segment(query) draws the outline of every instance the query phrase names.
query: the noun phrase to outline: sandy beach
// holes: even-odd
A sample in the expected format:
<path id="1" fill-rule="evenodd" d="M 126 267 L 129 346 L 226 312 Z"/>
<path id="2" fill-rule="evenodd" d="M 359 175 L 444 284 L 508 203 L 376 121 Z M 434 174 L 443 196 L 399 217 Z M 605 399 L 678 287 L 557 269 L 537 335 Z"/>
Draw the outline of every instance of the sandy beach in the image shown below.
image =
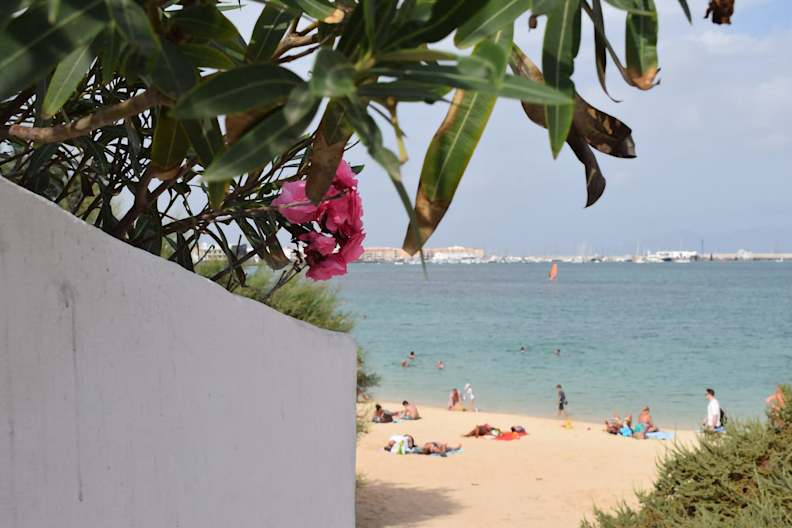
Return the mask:
<path id="1" fill-rule="evenodd" d="M 361 528 L 412 526 L 428 528 L 482 526 L 577 527 L 584 516 L 590 516 L 594 505 L 604 509 L 612 508 L 621 502 L 635 503 L 634 490 L 650 487 L 656 473 L 656 459 L 674 444 L 668 441 L 629 439 L 606 434 L 602 425 L 575 421 L 571 416 L 572 429 L 562 428 L 562 420 L 485 412 L 454 412 L 418 405 L 422 420 L 385 424 L 370 424 L 368 433 L 360 438 L 357 450 L 357 471 L 363 482 L 357 497 L 357 526 Z M 401 456 L 387 453 L 382 448 L 392 434 L 412 434 L 418 443 L 434 441 L 463 445 L 463 452 L 446 458 L 412 455 Z M 530 434 L 518 440 L 507 442 L 481 438 L 460 438 L 462 434 L 484 422 L 507 429 L 513 425 L 522 425 Z M 694 442 L 696 434 L 691 431 L 676 431 L 676 442 Z M 381 402 L 388 411 L 400 409 L 400 404 Z"/>

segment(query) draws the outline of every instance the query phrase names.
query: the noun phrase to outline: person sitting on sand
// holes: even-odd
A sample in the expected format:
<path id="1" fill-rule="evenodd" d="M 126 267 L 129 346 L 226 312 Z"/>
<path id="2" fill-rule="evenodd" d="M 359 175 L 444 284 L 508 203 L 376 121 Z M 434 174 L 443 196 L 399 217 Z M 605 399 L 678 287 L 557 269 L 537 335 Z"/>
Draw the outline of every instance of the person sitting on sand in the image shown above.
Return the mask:
<path id="1" fill-rule="evenodd" d="M 411 404 L 406 400 L 402 402 L 403 410 L 398 414 L 399 418 L 406 420 L 416 420 L 421 419 L 417 407 L 413 404 Z"/>
<path id="2" fill-rule="evenodd" d="M 376 404 L 372 419 L 373 423 L 391 423 L 395 420 L 393 417 L 396 413 L 383 409 L 380 404 Z"/>
<path id="3" fill-rule="evenodd" d="M 447 407 L 449 411 L 454 410 L 460 403 L 460 395 L 458 389 L 453 388 L 449 395 L 448 403 Z"/>
<path id="4" fill-rule="evenodd" d="M 644 434 L 649 433 L 658 432 L 659 428 L 654 424 L 652 418 L 650 414 L 650 409 L 648 405 L 643 408 L 641 413 L 638 418 L 638 425 L 642 425 Z"/>
<path id="5" fill-rule="evenodd" d="M 623 424 L 621 417 L 615 412 L 613 417 L 605 420 L 605 430 L 607 433 L 617 435 Z"/>
<path id="6" fill-rule="evenodd" d="M 412 452 L 416 447 L 414 438 L 410 435 L 392 435 L 383 450 L 396 454 L 406 454 Z"/>
<path id="7" fill-rule="evenodd" d="M 435 442 L 426 442 L 422 447 L 420 451 L 421 454 L 428 455 L 436 454 L 445 457 L 448 453 L 460 450 L 462 446 L 460 444 L 455 447 L 449 447 L 448 444 Z"/>
<path id="8" fill-rule="evenodd" d="M 487 424 L 478 425 L 473 429 L 469 432 L 463 435 L 463 437 L 474 437 L 476 438 L 489 435 L 496 436 L 500 433 L 500 430 Z"/>

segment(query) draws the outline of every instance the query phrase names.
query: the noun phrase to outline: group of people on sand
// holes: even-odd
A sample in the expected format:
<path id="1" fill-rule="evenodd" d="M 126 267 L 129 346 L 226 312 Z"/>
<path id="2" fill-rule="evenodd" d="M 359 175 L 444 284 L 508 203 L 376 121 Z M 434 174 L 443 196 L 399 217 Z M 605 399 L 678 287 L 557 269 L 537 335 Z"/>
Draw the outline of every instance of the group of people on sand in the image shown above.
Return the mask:
<path id="1" fill-rule="evenodd" d="M 454 446 L 450 446 L 446 443 L 432 441 L 424 443 L 420 448 L 412 435 L 405 434 L 391 436 L 388 442 L 383 449 L 393 454 L 408 454 L 431 455 L 438 455 L 444 457 L 451 453 L 461 450 L 461 444 Z"/>
<path id="2" fill-rule="evenodd" d="M 402 402 L 402 411 L 389 411 L 384 409 L 380 404 L 376 404 L 372 419 L 373 423 L 392 423 L 395 419 L 408 420 L 417 420 L 421 418 L 417 407 L 406 400 Z"/>
<path id="3" fill-rule="evenodd" d="M 472 387 L 470 383 L 465 383 L 462 394 L 457 388 L 453 388 L 449 394 L 447 409 L 450 411 L 471 411 L 478 412 L 475 396 Z"/>
<path id="4" fill-rule="evenodd" d="M 661 431 L 653 422 L 648 404 L 642 410 L 636 422 L 634 424 L 632 415 L 628 414 L 623 420 L 616 414 L 612 418 L 605 420 L 605 431 L 611 434 L 640 439 L 645 439 L 647 433 L 655 433 Z"/>

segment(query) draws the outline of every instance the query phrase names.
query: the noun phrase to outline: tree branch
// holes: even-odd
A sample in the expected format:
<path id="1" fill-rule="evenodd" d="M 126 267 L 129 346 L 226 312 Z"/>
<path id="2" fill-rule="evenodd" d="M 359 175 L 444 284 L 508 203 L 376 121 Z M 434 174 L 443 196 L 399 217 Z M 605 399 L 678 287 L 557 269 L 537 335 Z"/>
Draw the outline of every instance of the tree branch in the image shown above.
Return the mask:
<path id="1" fill-rule="evenodd" d="M 15 125 L 0 127 L 0 139 L 5 139 L 13 137 L 39 143 L 56 143 L 90 134 L 94 130 L 104 127 L 131 116 L 139 114 L 153 107 L 170 102 L 167 98 L 155 90 L 149 89 L 125 101 L 115 105 L 103 108 L 94 113 L 75 120 L 67 124 L 63 124 L 50 127 L 31 127 L 20 125 Z"/>

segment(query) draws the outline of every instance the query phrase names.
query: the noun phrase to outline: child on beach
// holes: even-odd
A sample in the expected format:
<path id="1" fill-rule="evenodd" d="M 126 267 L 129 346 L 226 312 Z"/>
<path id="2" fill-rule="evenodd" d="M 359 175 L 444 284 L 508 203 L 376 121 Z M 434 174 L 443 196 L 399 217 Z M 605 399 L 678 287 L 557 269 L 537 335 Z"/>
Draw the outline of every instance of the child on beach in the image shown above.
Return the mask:
<path id="1" fill-rule="evenodd" d="M 566 398 L 565 393 L 562 388 L 561 384 L 557 384 L 556 386 L 558 398 L 558 410 L 557 414 L 559 417 L 563 414 L 564 418 L 568 416 L 565 407 L 569 404 Z"/>

